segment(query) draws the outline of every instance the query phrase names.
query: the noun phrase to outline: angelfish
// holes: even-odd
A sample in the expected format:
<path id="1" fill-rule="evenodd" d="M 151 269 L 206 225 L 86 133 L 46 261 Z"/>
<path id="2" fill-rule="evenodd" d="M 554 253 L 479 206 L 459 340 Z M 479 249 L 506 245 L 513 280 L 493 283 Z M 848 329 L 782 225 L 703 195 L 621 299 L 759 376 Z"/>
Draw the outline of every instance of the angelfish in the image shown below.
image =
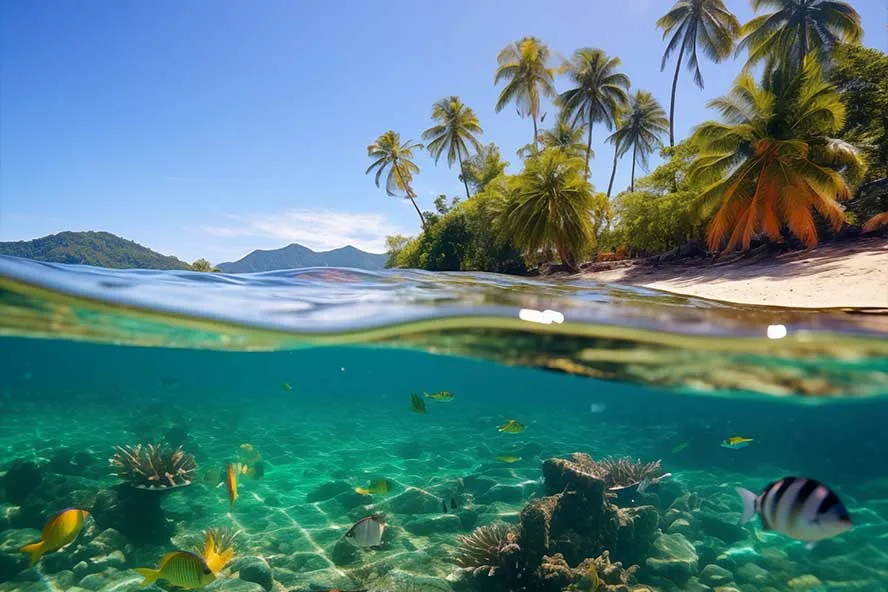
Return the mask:
<path id="1" fill-rule="evenodd" d="M 741 524 L 752 519 L 756 514 L 760 516 L 764 530 L 774 530 L 794 539 L 807 542 L 810 549 L 818 541 L 838 535 L 848 530 L 853 526 L 848 512 L 836 494 L 823 484 L 813 479 L 790 476 L 768 484 L 759 496 L 743 488 L 735 488 L 745 504 Z"/>
<path id="2" fill-rule="evenodd" d="M 344 535 L 346 540 L 355 546 L 360 547 L 371 547 L 380 545 L 385 526 L 383 519 L 375 514 L 364 518 L 355 523 Z"/>

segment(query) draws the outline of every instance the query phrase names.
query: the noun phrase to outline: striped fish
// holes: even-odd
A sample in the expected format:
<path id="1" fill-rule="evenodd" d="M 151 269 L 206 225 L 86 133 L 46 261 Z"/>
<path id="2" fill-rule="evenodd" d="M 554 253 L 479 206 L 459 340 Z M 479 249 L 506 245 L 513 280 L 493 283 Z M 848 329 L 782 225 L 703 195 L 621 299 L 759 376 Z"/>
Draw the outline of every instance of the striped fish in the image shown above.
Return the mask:
<path id="1" fill-rule="evenodd" d="M 836 494 L 823 484 L 815 480 L 802 477 L 786 477 L 767 485 L 759 496 L 744 488 L 735 488 L 745 504 L 741 524 L 746 523 L 758 514 L 765 530 L 773 530 L 795 539 L 807 542 L 811 548 L 818 541 L 838 535 L 851 528 L 852 523 L 848 512 Z"/>
<path id="2" fill-rule="evenodd" d="M 175 551 L 167 554 L 162 558 L 158 569 L 139 568 L 135 570 L 145 578 L 141 585 L 147 586 L 159 580 L 165 580 L 170 584 L 185 589 L 196 589 L 207 585 L 215 580 L 215 576 L 203 557 L 194 553 L 183 551 Z"/>

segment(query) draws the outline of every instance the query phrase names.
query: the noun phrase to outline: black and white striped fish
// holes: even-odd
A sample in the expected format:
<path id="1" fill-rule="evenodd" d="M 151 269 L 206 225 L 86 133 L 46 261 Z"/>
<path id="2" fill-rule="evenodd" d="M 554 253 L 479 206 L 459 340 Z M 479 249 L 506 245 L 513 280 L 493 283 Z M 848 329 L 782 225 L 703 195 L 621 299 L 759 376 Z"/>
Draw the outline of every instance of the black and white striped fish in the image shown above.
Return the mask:
<path id="1" fill-rule="evenodd" d="M 852 523 L 848 512 L 836 494 L 823 484 L 815 480 L 802 477 L 785 477 L 766 486 L 760 495 L 739 487 L 735 489 L 743 500 L 744 508 L 741 524 L 746 523 L 758 514 L 765 530 L 773 530 L 795 539 L 807 542 L 811 548 L 817 541 L 835 536 L 851 528 Z"/>

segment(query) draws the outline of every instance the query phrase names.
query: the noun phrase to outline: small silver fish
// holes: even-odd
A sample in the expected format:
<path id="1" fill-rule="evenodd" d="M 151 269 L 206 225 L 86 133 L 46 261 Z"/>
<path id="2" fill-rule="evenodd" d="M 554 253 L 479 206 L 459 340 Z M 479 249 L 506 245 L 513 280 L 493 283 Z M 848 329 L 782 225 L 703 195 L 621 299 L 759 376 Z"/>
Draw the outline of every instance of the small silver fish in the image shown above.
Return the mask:
<path id="1" fill-rule="evenodd" d="M 371 547 L 380 545 L 383 533 L 385 528 L 385 524 L 381 517 L 375 515 L 371 515 L 360 520 L 353 525 L 345 535 L 346 540 L 355 546 L 360 547 Z"/>

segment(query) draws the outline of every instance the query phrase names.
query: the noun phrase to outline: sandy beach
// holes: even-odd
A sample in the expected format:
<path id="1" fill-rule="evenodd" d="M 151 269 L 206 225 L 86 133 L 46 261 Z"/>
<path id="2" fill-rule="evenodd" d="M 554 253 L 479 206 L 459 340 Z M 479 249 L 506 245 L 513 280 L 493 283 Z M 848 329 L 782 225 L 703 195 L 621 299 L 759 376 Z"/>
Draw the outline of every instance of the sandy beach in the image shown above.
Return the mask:
<path id="1" fill-rule="evenodd" d="M 652 265 L 633 265 L 604 271 L 584 272 L 584 277 L 606 282 L 624 283 L 681 294 L 737 303 L 800 308 L 888 308 L 888 238 L 875 237 L 852 242 L 825 245 L 810 251 L 796 251 L 757 261 L 740 261 L 723 265 L 701 262 Z"/>

